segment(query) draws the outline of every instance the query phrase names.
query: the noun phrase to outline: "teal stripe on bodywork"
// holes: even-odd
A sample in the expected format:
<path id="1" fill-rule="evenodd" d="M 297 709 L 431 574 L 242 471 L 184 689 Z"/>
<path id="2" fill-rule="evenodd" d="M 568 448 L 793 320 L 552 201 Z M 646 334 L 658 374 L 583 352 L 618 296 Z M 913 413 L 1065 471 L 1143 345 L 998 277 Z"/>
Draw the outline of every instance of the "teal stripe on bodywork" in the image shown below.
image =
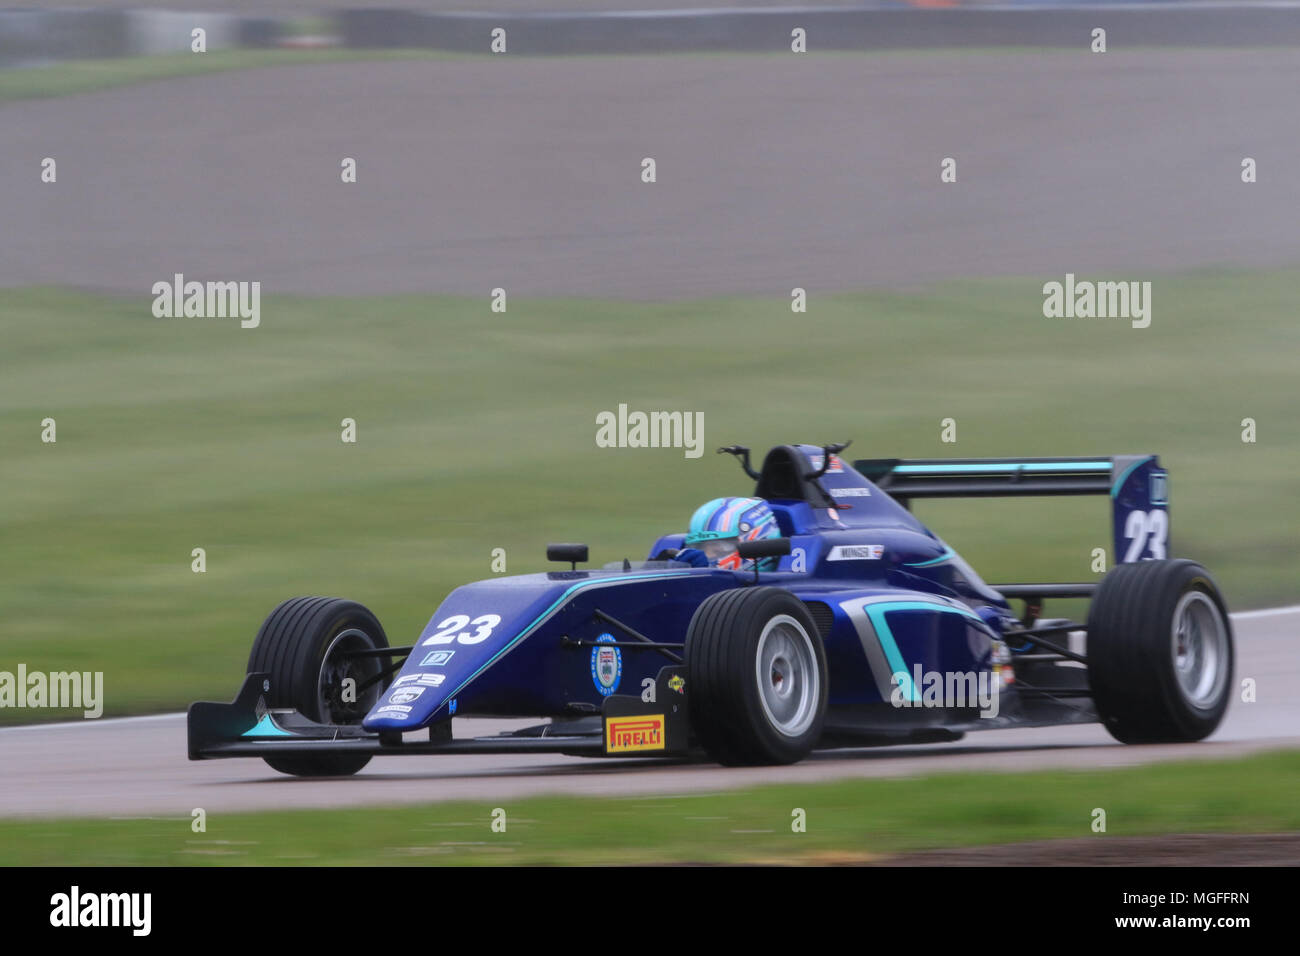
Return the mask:
<path id="1" fill-rule="evenodd" d="M 1148 456 L 1127 467 L 1112 486 L 1110 494 L 1112 498 L 1116 497 L 1120 488 L 1121 488 L 1129 475 L 1133 470 L 1145 464 L 1154 460 L 1154 456 Z"/>
<path id="2" fill-rule="evenodd" d="M 990 463 L 986 464 L 964 463 L 909 465 L 900 465 L 893 469 L 894 474 L 916 474 L 1017 472 L 1066 471 L 1109 471 L 1112 466 L 1110 461 L 1097 461 L 1095 462 L 1045 462 L 1023 463 Z"/>
<path id="3" fill-rule="evenodd" d="M 294 736 L 294 735 L 276 726 L 272 720 L 269 714 L 265 714 L 254 727 L 249 730 L 244 732 L 241 736 L 247 737 L 258 736 Z"/>
<path id="4" fill-rule="evenodd" d="M 916 689 L 913 685 L 903 657 L 886 619 L 886 615 L 889 611 L 922 610 L 957 613 L 982 623 L 982 619 L 969 609 L 920 601 L 898 601 L 869 604 L 862 608 L 867 614 L 875 630 L 891 669 L 891 675 L 901 673 L 908 675 L 909 700 L 915 701 L 920 699 Z"/>
<path id="5" fill-rule="evenodd" d="M 949 548 L 945 547 L 944 553 L 935 558 L 920 562 L 912 563 L 904 563 L 904 567 L 926 567 L 942 563 L 947 561 L 954 557 L 955 553 Z"/>
<path id="6" fill-rule="evenodd" d="M 678 572 L 674 573 L 655 573 L 614 577 L 584 581 L 570 587 L 551 605 L 522 631 L 464 681 L 449 695 L 448 699 L 455 698 L 459 693 L 497 660 L 533 631 L 567 601 L 571 595 L 583 589 L 600 584 L 640 580 L 677 578 L 689 576 L 691 572 Z"/>

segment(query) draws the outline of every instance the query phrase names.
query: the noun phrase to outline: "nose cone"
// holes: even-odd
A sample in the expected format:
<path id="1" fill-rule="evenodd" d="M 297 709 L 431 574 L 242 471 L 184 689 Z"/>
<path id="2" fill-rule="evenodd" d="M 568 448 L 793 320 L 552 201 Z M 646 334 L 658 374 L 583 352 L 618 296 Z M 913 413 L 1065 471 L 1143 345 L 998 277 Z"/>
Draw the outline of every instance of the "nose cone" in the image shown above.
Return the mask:
<path id="1" fill-rule="evenodd" d="M 373 731 L 416 730 L 449 715 L 455 696 L 540 625 L 563 604 L 564 595 L 574 582 L 546 574 L 534 574 L 473 583 L 454 590 L 430 619 L 395 679 L 363 721 L 363 728 Z M 576 580 L 586 581 L 586 572 L 576 572 Z"/>

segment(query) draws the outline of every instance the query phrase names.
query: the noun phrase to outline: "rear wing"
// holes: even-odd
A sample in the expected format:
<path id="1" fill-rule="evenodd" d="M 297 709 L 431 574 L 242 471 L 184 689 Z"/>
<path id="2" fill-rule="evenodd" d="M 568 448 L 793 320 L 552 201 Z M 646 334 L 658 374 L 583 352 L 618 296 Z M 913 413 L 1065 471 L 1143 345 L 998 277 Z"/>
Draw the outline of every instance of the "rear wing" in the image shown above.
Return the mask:
<path id="1" fill-rule="evenodd" d="M 910 510 L 911 499 L 935 498 L 1103 495 L 1111 497 L 1114 564 L 1167 557 L 1169 537 L 1168 476 L 1155 455 L 1126 455 L 1110 457 L 1068 458 L 942 459 L 882 459 L 853 461 L 856 470 Z"/>

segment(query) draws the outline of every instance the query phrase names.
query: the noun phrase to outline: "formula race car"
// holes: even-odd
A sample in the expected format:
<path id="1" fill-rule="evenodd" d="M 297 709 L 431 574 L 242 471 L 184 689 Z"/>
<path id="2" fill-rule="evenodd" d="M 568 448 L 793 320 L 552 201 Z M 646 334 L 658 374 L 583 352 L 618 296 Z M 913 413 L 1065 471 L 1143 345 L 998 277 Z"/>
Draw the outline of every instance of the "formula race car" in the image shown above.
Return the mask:
<path id="1" fill-rule="evenodd" d="M 687 555 L 681 533 L 660 537 L 644 562 L 622 561 L 589 571 L 585 544 L 550 545 L 547 558 L 570 564 L 569 569 L 479 581 L 453 590 L 414 642 L 393 648 L 374 614 L 352 601 L 319 597 L 291 598 L 272 611 L 255 638 L 242 687 L 232 704 L 195 702 L 188 714 L 189 758 L 260 757 L 278 771 L 301 776 L 352 775 L 375 756 L 546 751 L 589 756 L 681 756 L 700 749 L 724 765 L 797 762 L 813 749 L 957 740 L 965 731 L 1099 721 L 1125 743 L 1196 741 L 1215 731 L 1227 708 L 1234 658 L 1232 630 L 1223 599 L 1206 569 L 1189 560 L 1169 559 L 1168 477 L 1155 456 L 1042 459 L 842 460 L 845 444 L 774 446 L 756 472 L 744 447 L 723 447 L 757 483 L 753 494 L 776 518 L 772 536 L 738 542 L 735 568 Z M 989 584 L 910 512 L 911 501 L 925 498 L 1093 494 L 1110 498 L 1116 565 L 1097 582 Z M 462 716 L 537 717 L 546 721 L 520 731 L 484 737 L 453 736 L 452 719 Z M 1045 599 L 1091 597 L 1086 622 L 1043 618 Z"/>

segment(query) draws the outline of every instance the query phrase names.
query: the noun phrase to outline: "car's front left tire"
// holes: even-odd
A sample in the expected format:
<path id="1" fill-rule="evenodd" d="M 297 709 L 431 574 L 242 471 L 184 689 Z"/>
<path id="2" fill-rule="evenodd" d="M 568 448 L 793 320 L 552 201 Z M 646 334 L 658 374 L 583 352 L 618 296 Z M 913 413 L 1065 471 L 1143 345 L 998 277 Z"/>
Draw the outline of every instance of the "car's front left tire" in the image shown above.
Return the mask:
<path id="1" fill-rule="evenodd" d="M 808 754 L 821 736 L 828 695 L 826 661 L 820 635 L 804 603 L 788 591 L 773 587 L 745 587 L 714 594 L 699 604 L 688 629 L 685 646 L 691 725 L 700 744 L 718 762 L 729 765 L 794 763 Z"/>

